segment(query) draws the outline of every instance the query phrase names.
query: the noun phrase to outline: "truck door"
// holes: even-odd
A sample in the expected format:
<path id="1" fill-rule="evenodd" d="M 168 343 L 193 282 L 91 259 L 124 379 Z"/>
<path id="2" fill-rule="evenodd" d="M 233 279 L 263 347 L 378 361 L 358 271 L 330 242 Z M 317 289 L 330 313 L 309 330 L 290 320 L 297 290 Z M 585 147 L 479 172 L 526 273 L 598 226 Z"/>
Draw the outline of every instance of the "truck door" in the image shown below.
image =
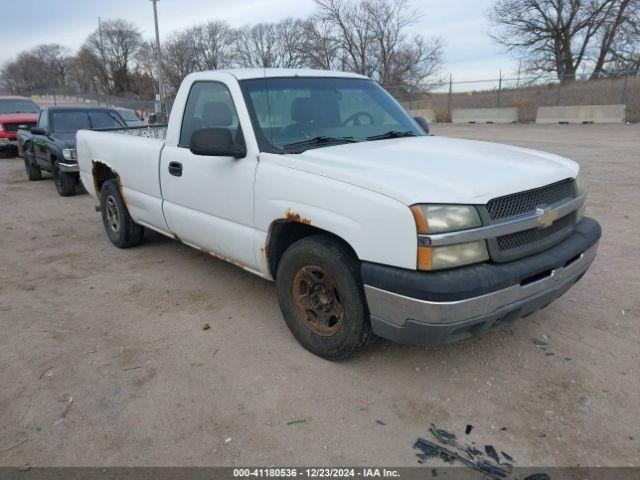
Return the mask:
<path id="1" fill-rule="evenodd" d="M 257 147 L 247 144 L 247 156 L 240 159 L 231 157 L 194 155 L 189 148 L 192 134 L 198 129 L 212 127 L 228 128 L 233 138 L 240 138 L 240 128 L 245 132 L 251 132 L 251 125 L 237 82 L 226 83 L 208 80 L 194 82 L 189 90 L 183 115 L 174 107 L 171 122 L 182 122 L 178 129 L 169 124 L 169 131 L 179 131 L 178 138 L 167 137 L 167 143 L 161 154 L 160 177 L 163 200 L 163 209 L 168 226 L 180 240 L 222 257 L 252 268 L 256 265 L 254 250 L 253 191 L 254 178 L 257 165 Z M 175 103 L 179 103 L 180 93 Z"/>
<path id="2" fill-rule="evenodd" d="M 48 114 L 49 110 L 41 110 L 37 125 L 37 128 L 44 131 L 45 135 L 36 135 L 32 134 L 35 158 L 38 165 L 47 169 L 51 169 L 49 148 L 48 141 L 48 136 L 50 132 L 49 118 Z"/>

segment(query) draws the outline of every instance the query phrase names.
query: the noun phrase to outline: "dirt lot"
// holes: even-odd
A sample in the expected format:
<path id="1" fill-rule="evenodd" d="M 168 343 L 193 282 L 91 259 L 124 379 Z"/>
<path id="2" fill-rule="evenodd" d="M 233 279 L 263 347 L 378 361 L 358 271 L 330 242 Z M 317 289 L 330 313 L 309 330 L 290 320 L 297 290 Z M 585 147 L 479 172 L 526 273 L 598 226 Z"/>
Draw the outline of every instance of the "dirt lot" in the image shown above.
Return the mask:
<path id="1" fill-rule="evenodd" d="M 519 126 L 435 126 L 436 134 L 490 140 L 549 150 L 575 159 L 583 165 L 590 187 L 589 214 L 602 222 L 604 232 L 599 257 L 586 277 L 558 302 L 503 331 L 458 344 L 427 349 L 378 342 L 357 359 L 335 364 L 314 357 L 298 346 L 281 319 L 273 285 L 228 264 L 154 234 L 146 234 L 144 245 L 123 252 L 108 243 L 91 198 L 86 194 L 66 199 L 58 196 L 51 180 L 27 182 L 21 159 L 0 158 L 0 465 L 106 466 L 145 465 L 416 465 L 412 443 L 433 422 L 462 436 L 467 423 L 476 427 L 465 440 L 492 444 L 514 456 L 518 465 L 640 466 L 640 265 L 636 240 L 640 229 L 640 126 Z M 546 351 L 531 343 L 534 338 L 549 343 Z"/>

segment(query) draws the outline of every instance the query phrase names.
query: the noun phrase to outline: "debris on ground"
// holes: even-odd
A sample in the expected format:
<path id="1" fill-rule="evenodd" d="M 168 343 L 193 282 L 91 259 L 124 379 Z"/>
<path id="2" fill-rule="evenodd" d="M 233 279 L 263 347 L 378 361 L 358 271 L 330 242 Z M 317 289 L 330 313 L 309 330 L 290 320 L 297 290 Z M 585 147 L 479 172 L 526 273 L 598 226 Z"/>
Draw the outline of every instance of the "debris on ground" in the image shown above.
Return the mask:
<path id="1" fill-rule="evenodd" d="M 202 328 L 203 331 L 209 330 L 211 328 L 209 323 L 205 323 Z"/>
<path id="2" fill-rule="evenodd" d="M 24 439 L 20 441 L 0 450 L 2 452 L 7 452 L 13 449 L 18 447 L 23 444 L 27 442 L 28 439 Z"/>
<path id="3" fill-rule="evenodd" d="M 529 476 L 524 479 L 525 480 L 551 480 L 551 478 L 548 474 L 544 473 L 538 473 Z"/>
<path id="4" fill-rule="evenodd" d="M 53 369 L 53 366 L 49 367 L 40 374 L 39 379 L 42 380 L 45 375 Z M 48 376 L 50 376 L 49 374 Z"/>
<path id="5" fill-rule="evenodd" d="M 56 426 L 62 422 L 66 417 L 70 409 L 73 402 L 73 399 L 70 395 L 66 406 L 60 417 L 54 422 L 53 426 Z"/>
<path id="6" fill-rule="evenodd" d="M 493 446 L 494 445 L 485 445 L 485 451 L 486 455 L 495 460 L 495 462 L 500 462 L 500 460 L 497 452 Z"/>
<path id="7" fill-rule="evenodd" d="M 548 345 L 548 343 L 544 341 L 536 339 L 532 339 L 533 344 L 542 349 L 542 350 L 546 350 L 546 348 Z"/>
<path id="8" fill-rule="evenodd" d="M 124 371 L 130 371 L 140 369 L 143 367 L 141 366 L 136 366 L 132 367 L 129 367 L 124 369 Z"/>
<path id="9" fill-rule="evenodd" d="M 292 420 L 287 422 L 287 425 L 302 424 L 304 423 L 305 424 L 309 422 L 309 418 L 308 417 L 304 417 L 306 418 L 296 419 Z"/>
<path id="10" fill-rule="evenodd" d="M 438 458 L 446 463 L 452 464 L 458 462 L 470 468 L 483 474 L 485 479 L 494 480 L 501 480 L 511 477 L 513 470 L 514 458 L 503 451 L 499 451 L 506 461 L 501 461 L 499 454 L 493 445 L 485 445 L 484 453 L 474 446 L 457 440 L 456 435 L 431 424 L 429 431 L 438 443 L 419 437 L 414 444 L 413 448 L 421 451 L 416 454 L 419 463 L 423 463 L 427 460 Z M 545 474 L 541 473 L 539 477 L 532 476 L 529 480 L 544 480 L 550 478 Z M 474 427 L 468 424 L 464 433 L 469 434 Z M 438 471 L 432 470 L 432 476 L 436 476 Z M 505 426 L 500 430 L 506 430 Z"/>
<path id="11" fill-rule="evenodd" d="M 388 425 L 383 421 L 378 419 L 377 421 L 376 419 L 376 423 L 382 426 Z"/>

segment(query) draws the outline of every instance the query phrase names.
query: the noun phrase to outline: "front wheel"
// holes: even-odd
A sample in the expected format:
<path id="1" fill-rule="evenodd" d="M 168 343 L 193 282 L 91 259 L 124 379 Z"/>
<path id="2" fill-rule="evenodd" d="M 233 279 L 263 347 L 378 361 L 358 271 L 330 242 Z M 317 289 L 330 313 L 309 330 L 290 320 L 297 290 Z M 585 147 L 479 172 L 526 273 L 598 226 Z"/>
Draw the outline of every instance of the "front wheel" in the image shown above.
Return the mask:
<path id="1" fill-rule="evenodd" d="M 370 322 L 359 271 L 359 263 L 352 253 L 338 241 L 326 235 L 316 235 L 299 240 L 286 250 L 279 264 L 277 274 L 277 287 L 279 303 L 286 323 L 294 336 L 304 348 L 321 357 L 332 360 L 341 360 L 355 355 L 365 347 L 372 337 Z"/>
<path id="2" fill-rule="evenodd" d="M 119 248 L 129 248 L 138 245 L 142 240 L 144 232 L 144 228 L 134 222 L 130 215 L 120 192 L 119 185 L 115 179 L 111 179 L 104 182 L 101 188 L 100 193 L 101 212 L 104 228 L 109 238 L 114 245 Z"/>
<path id="3" fill-rule="evenodd" d="M 77 183 L 77 179 L 76 175 L 65 172 L 61 172 L 57 164 L 55 163 L 53 173 L 55 186 L 57 191 L 61 196 L 66 197 L 74 195 L 76 190 Z"/>
<path id="4" fill-rule="evenodd" d="M 27 176 L 30 181 L 39 181 L 42 177 L 42 172 L 40 168 L 36 165 L 32 148 L 30 145 L 24 147 L 23 155 Z"/>

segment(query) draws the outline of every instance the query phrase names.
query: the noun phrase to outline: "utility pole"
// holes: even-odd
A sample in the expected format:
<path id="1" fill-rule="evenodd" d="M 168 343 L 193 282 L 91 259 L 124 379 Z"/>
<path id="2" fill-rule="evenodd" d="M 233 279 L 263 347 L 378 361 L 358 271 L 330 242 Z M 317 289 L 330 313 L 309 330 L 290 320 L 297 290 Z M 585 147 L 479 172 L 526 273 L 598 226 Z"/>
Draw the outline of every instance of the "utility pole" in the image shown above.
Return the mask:
<path id="1" fill-rule="evenodd" d="M 160 0 L 150 0 L 153 4 L 155 31 L 156 42 L 157 64 L 157 76 L 158 90 L 156 94 L 155 112 L 159 122 L 162 115 L 163 78 L 162 77 L 162 65 L 158 22 L 157 7 L 156 3 Z"/>

